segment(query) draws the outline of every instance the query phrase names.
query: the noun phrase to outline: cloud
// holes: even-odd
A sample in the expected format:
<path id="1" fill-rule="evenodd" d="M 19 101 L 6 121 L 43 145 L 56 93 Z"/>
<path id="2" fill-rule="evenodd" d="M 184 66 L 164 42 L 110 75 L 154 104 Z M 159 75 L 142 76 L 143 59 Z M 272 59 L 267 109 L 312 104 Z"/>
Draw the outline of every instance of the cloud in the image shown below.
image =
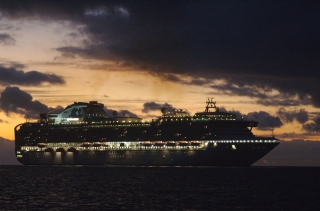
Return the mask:
<path id="1" fill-rule="evenodd" d="M 225 112 L 235 114 L 237 119 L 243 119 L 245 116 L 245 114 L 243 114 L 239 111 L 232 109 L 234 110 L 226 110 L 226 108 L 224 107 L 219 107 L 219 111 L 221 112 Z"/>
<path id="2" fill-rule="evenodd" d="M 320 132 L 320 115 L 316 116 L 313 120 L 313 122 L 309 123 L 303 125 L 302 128 L 306 131 L 312 133 L 316 133 Z"/>
<path id="3" fill-rule="evenodd" d="M 10 87 L 10 86 L 5 88 L 5 90 L 1 93 L 0 104 L 0 110 L 5 112 L 8 116 L 11 113 L 15 113 L 17 114 L 24 115 L 24 117 L 28 119 L 31 118 L 37 118 L 39 115 L 39 113 L 45 113 L 53 109 L 54 108 L 50 108 L 46 105 L 36 100 L 33 100 L 33 97 L 28 93 L 21 90 L 17 87 Z"/>
<path id="4" fill-rule="evenodd" d="M 167 108 L 165 109 L 169 112 L 171 112 L 177 109 L 172 106 L 172 105 L 167 103 L 161 104 L 153 102 L 147 102 L 143 104 L 143 107 L 142 112 L 145 113 L 149 113 L 151 111 L 161 111 L 162 108 Z"/>
<path id="5" fill-rule="evenodd" d="M 245 118 L 248 119 L 255 121 L 258 121 L 259 123 L 257 128 L 260 129 L 280 128 L 283 124 L 280 119 L 281 118 L 273 116 L 268 113 L 263 111 L 258 111 L 260 112 L 251 112 L 246 115 Z"/>
<path id="6" fill-rule="evenodd" d="M 64 79 L 60 76 L 53 74 L 48 74 L 39 72 L 34 70 L 34 71 L 25 72 L 21 70 L 17 70 L 17 69 L 13 67 L 9 68 L 4 67 L 0 65 L 0 85 L 11 85 L 15 84 L 18 85 L 25 85 L 29 86 L 34 85 L 39 85 L 42 83 L 47 82 L 53 84 L 63 84 L 65 83 Z"/>
<path id="7" fill-rule="evenodd" d="M 261 104 L 267 106 L 287 106 L 285 107 L 291 106 L 295 106 L 308 105 L 312 104 L 311 101 L 312 100 L 308 97 L 307 97 L 304 99 L 294 99 L 294 96 L 287 96 L 289 97 L 281 96 L 271 96 L 273 97 L 269 97 L 266 99 L 260 99 L 255 101 L 257 104 Z"/>
<path id="8" fill-rule="evenodd" d="M 281 134 L 278 138 L 284 139 L 288 139 L 289 138 L 294 139 L 296 135 L 294 132 L 290 132 L 292 133 L 285 133 Z"/>
<path id="9" fill-rule="evenodd" d="M 301 109 L 297 111 L 296 110 L 292 111 L 288 111 L 283 107 L 281 107 L 277 112 L 278 117 L 284 122 L 286 123 L 293 122 L 295 120 L 302 124 L 303 124 L 308 121 L 309 117 L 308 116 L 307 110 L 306 112 L 304 109 Z"/>
<path id="10" fill-rule="evenodd" d="M 60 55 L 62 56 L 58 56 L 54 57 L 54 61 L 58 61 L 66 59 L 75 59 L 75 56 L 71 53 L 64 53 L 62 54 Z"/>
<path id="11" fill-rule="evenodd" d="M 128 110 L 120 110 L 118 113 L 119 116 L 136 117 L 138 117 L 138 115 L 134 114 L 136 113 L 131 112 Z"/>
<path id="12" fill-rule="evenodd" d="M 5 68 L 3 67 L 8 67 L 8 69 L 10 68 L 14 69 L 18 69 L 19 67 L 19 69 L 26 68 L 26 65 L 19 62 L 13 61 L 5 61 L 7 62 L 3 62 L 2 66 L 1 64 L 0 67 Z"/>
<path id="13" fill-rule="evenodd" d="M 284 124 L 283 123 L 279 117 L 273 116 L 270 114 L 264 111 L 254 112 L 250 112 L 247 114 L 243 114 L 240 112 L 235 110 L 231 110 L 227 111 L 224 107 L 222 107 L 218 109 L 221 112 L 225 112 L 232 113 L 237 115 L 237 119 L 240 119 L 253 121 L 257 121 L 258 123 L 257 129 L 262 130 L 269 130 L 273 128 L 278 128 L 282 126 Z"/>
<path id="14" fill-rule="evenodd" d="M 220 90 L 220 93 L 227 95 L 246 96 L 256 97 L 262 99 L 264 99 L 268 97 L 267 93 L 265 93 L 269 90 L 264 90 L 263 87 L 245 85 L 241 85 L 226 83 L 228 84 L 218 85 L 212 85 L 210 86 L 211 88 Z"/>
<path id="15" fill-rule="evenodd" d="M 130 110 L 122 110 L 116 111 L 118 110 L 109 109 L 106 107 L 104 107 L 104 109 L 109 117 L 114 117 L 115 115 L 119 117 L 140 117 L 134 113 L 129 111 Z"/>
<path id="16" fill-rule="evenodd" d="M 1 119 L 0 118 L 0 123 L 7 123 L 9 122 Z"/>
<path id="17" fill-rule="evenodd" d="M 16 41 L 11 35 L 4 33 L 0 33 L 0 44 L 3 44 L 1 45 L 6 46 L 15 45 Z"/>
<path id="18" fill-rule="evenodd" d="M 247 96 L 256 98 L 262 103 L 271 103 L 267 100 L 270 96 L 275 97 L 270 90 L 285 94 L 291 98 L 299 96 L 294 103 L 300 104 L 299 101 L 308 98 L 310 103 L 320 108 L 319 80 L 320 52 L 318 34 L 320 34 L 320 12 L 318 2 L 290 1 L 276 1 L 247 1 L 243 2 L 235 1 L 163 1 L 159 2 L 129 1 L 78 1 L 74 2 L 58 1 L 14 1 L 4 3 L 0 2 L 0 10 L 8 18 L 15 19 L 29 17 L 37 18 L 43 20 L 68 20 L 75 24 L 82 24 L 81 33 L 85 33 L 87 38 L 82 46 L 65 46 L 55 49 L 63 54 L 105 61 L 114 61 L 120 64 L 129 64 L 136 69 L 180 83 L 186 82 L 179 77 L 191 77 L 191 83 L 201 86 L 206 85 L 225 94 Z M 226 85 L 222 86 L 212 85 L 210 80 L 225 79 Z M 286 103 L 284 98 L 278 103 Z M 197 80 L 204 77 L 207 81 Z"/>

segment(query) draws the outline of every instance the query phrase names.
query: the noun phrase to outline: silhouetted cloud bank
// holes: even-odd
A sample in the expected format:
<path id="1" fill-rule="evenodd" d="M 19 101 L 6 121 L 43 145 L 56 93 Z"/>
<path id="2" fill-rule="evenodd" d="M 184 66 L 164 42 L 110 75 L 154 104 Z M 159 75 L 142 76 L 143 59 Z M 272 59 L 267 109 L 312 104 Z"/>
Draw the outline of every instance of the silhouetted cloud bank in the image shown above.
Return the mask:
<path id="1" fill-rule="evenodd" d="M 320 1 L 251 1 L 148 1 L 27 1 L 0 1 L 0 11 L 4 17 L 11 19 L 37 18 L 43 21 L 68 21 L 75 26 L 82 26 L 78 33 L 87 35 L 80 46 L 62 46 L 56 49 L 63 58 L 66 54 L 70 59 L 76 56 L 104 61 L 111 61 L 134 70 L 144 71 L 169 81 L 200 86 L 206 86 L 225 94 L 230 95 L 247 96 L 255 98 L 257 103 L 287 106 L 309 104 L 320 107 L 320 86 L 318 82 L 320 78 L 319 69 L 320 42 L 318 36 L 320 32 Z M 78 36 L 72 32 L 71 38 Z M 214 83 L 218 79 L 224 83 Z"/>
<path id="2" fill-rule="evenodd" d="M 4 33 L 0 33 L 0 44 L 3 44 L 1 45 L 6 46 L 15 45 L 16 41 L 11 35 Z"/>
<path id="3" fill-rule="evenodd" d="M 262 130 L 269 130 L 273 128 L 278 128 L 282 126 L 284 124 L 283 123 L 279 117 L 275 116 L 272 115 L 264 111 L 254 112 L 250 112 L 247 114 L 243 114 L 239 111 L 233 110 L 227 111 L 223 106 L 222 108 L 221 106 L 220 111 L 227 112 L 229 112 L 237 115 L 237 119 L 249 120 L 258 122 L 258 126 L 257 129 Z"/>
<path id="4" fill-rule="evenodd" d="M 134 113 L 128 110 L 119 110 L 119 111 L 112 109 L 108 109 L 106 106 L 104 109 L 109 117 L 116 117 L 114 116 L 123 117 L 137 117 L 139 116 Z"/>
<path id="5" fill-rule="evenodd" d="M 314 133 L 319 132 L 320 132 L 320 115 L 316 116 L 313 120 L 313 122 L 306 124 L 303 125 L 303 129 L 307 131 L 308 132 Z"/>
<path id="6" fill-rule="evenodd" d="M 14 113 L 22 115 L 26 118 L 37 118 L 39 117 L 39 113 L 45 113 L 55 109 L 60 108 L 60 105 L 55 108 L 51 108 L 37 100 L 33 100 L 33 97 L 28 93 L 19 89 L 18 87 L 13 87 L 7 86 L 1 94 L 0 101 L 0 111 L 4 112 L 8 115 L 10 115 L 10 113 Z"/>
<path id="7" fill-rule="evenodd" d="M 143 107 L 142 112 L 145 113 L 149 113 L 151 111 L 161 111 L 162 108 L 164 108 L 167 110 L 165 111 L 171 112 L 177 109 L 172 106 L 172 105 L 167 103 L 161 104 L 154 102 L 147 102 L 143 104 Z"/>
<path id="8" fill-rule="evenodd" d="M 21 70 L 17 70 L 15 67 L 7 68 L 0 65 L 0 85 L 13 85 L 11 84 L 30 86 L 39 85 L 42 83 L 47 82 L 51 84 L 63 84 L 65 83 L 64 79 L 60 76 L 53 74 L 49 74 L 43 73 L 33 70 L 34 71 L 25 72 Z"/>

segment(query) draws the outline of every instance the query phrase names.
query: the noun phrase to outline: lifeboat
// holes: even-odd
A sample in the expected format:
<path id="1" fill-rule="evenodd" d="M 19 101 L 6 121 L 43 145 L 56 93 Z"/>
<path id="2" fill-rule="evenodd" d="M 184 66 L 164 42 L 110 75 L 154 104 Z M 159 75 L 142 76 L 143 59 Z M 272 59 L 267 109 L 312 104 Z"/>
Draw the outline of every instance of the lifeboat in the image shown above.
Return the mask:
<path id="1" fill-rule="evenodd" d="M 177 143 L 173 141 L 169 141 L 169 143 L 168 141 L 166 145 L 169 146 L 177 146 Z"/>
<path id="2" fill-rule="evenodd" d="M 179 146 L 189 146 L 191 144 L 189 142 L 185 141 L 180 141 L 179 144 Z"/>
<path id="3" fill-rule="evenodd" d="M 87 142 L 83 142 L 82 146 L 84 147 L 88 147 L 92 146 L 92 143 Z"/>
<path id="4" fill-rule="evenodd" d="M 45 143 L 39 143 L 36 145 L 40 148 L 43 148 L 47 146 L 47 144 Z"/>
<path id="5" fill-rule="evenodd" d="M 154 144 L 154 146 L 163 147 L 165 146 L 165 143 L 161 141 L 156 141 Z"/>
<path id="6" fill-rule="evenodd" d="M 200 146 L 201 144 L 201 142 L 199 141 L 192 141 L 191 144 L 191 146 Z"/>
<path id="7" fill-rule="evenodd" d="M 153 143 L 149 141 L 145 141 L 143 144 L 143 146 L 147 147 L 151 147 L 153 144 Z"/>
<path id="8" fill-rule="evenodd" d="M 103 145 L 99 142 L 96 142 L 92 145 L 95 147 L 99 147 Z"/>

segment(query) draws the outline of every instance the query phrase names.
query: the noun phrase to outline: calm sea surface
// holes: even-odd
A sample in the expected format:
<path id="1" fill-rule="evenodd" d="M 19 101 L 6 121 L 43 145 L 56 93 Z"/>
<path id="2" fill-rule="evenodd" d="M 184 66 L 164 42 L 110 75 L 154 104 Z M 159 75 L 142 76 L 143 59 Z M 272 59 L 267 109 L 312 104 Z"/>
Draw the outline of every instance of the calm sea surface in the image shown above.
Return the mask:
<path id="1" fill-rule="evenodd" d="M 51 166 L 0 166 L 0 210 L 320 210 L 320 167 L 263 167 L 229 168 L 165 167 L 109 167 L 87 166 L 69 166 L 65 167 Z"/>

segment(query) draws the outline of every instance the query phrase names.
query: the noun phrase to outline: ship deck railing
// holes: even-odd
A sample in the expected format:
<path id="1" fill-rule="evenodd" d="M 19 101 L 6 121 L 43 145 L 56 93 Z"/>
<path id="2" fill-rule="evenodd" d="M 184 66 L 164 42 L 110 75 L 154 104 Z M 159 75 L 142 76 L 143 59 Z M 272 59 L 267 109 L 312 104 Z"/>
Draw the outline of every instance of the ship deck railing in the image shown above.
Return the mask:
<path id="1" fill-rule="evenodd" d="M 21 146 L 21 150 L 26 151 L 44 151 L 49 148 L 54 149 L 62 148 L 66 151 L 71 148 L 74 148 L 78 150 L 85 151 L 83 150 L 90 151 L 99 151 L 122 150 L 202 150 L 206 148 L 209 143 L 218 144 L 240 144 L 253 143 L 257 144 L 266 143 L 276 143 L 280 141 L 273 139 L 262 139 L 260 140 L 221 140 L 201 141 L 201 144 L 198 146 L 191 145 L 183 146 L 175 145 L 177 146 L 168 146 L 164 144 L 163 146 L 156 146 L 152 145 L 148 146 L 144 146 L 139 144 L 128 144 L 124 146 L 119 146 L 122 142 L 114 142 L 107 144 L 109 146 L 83 146 L 78 143 L 47 143 L 46 147 L 30 146 Z"/>

